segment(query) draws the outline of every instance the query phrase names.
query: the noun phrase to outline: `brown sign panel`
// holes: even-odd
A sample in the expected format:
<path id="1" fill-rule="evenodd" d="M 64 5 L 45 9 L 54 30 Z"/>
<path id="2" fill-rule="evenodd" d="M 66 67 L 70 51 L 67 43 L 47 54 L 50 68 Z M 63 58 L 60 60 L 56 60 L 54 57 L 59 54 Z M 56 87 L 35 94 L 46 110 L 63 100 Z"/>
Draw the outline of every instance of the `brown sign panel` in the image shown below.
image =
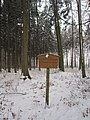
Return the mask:
<path id="1" fill-rule="evenodd" d="M 43 54 L 38 56 L 39 63 L 39 67 L 42 68 L 57 68 L 57 67 L 59 63 L 59 56 L 58 55 L 50 54 Z"/>

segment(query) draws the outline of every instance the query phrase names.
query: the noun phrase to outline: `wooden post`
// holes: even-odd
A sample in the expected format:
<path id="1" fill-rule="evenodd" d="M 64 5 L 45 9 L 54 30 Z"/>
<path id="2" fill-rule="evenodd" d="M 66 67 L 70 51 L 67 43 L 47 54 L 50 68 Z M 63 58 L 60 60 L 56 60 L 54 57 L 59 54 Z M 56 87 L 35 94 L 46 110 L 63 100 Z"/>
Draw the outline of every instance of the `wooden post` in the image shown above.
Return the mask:
<path id="1" fill-rule="evenodd" d="M 46 105 L 49 105 L 49 70 L 50 72 L 49 68 L 47 68 L 46 75 Z"/>

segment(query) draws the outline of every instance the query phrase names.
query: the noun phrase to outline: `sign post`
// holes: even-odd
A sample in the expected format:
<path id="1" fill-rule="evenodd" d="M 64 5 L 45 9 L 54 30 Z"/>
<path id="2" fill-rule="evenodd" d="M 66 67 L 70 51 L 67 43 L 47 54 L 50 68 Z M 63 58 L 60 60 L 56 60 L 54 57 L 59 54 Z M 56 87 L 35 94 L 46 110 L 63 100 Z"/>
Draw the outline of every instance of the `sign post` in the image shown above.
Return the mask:
<path id="1" fill-rule="evenodd" d="M 50 69 L 48 68 L 47 67 L 46 76 L 46 104 L 49 105 L 49 73 Z"/>
<path id="2" fill-rule="evenodd" d="M 49 105 L 49 83 L 50 75 L 49 77 L 50 68 L 57 68 L 59 63 L 59 56 L 58 55 L 50 54 L 42 54 L 38 56 L 39 64 L 39 68 L 46 68 L 46 100 L 45 98 L 46 102 L 45 100 L 46 105 Z"/>

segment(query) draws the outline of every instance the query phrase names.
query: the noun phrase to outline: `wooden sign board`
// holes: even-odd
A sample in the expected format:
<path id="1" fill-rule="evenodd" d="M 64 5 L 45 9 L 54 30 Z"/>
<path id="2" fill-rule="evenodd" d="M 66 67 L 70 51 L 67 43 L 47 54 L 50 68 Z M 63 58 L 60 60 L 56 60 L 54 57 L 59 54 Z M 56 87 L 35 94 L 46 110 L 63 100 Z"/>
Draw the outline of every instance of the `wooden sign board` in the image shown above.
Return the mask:
<path id="1" fill-rule="evenodd" d="M 42 54 L 38 56 L 39 63 L 39 67 L 42 68 L 57 68 L 59 63 L 59 56 L 58 55 L 50 54 Z"/>

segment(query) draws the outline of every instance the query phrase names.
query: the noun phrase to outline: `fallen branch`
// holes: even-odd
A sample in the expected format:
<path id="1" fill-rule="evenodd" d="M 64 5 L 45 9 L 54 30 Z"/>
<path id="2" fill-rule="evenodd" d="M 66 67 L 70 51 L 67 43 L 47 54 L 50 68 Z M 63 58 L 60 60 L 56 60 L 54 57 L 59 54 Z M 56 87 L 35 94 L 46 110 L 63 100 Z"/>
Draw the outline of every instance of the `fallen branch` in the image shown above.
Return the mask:
<path id="1" fill-rule="evenodd" d="M 13 94 L 17 94 L 26 95 L 26 93 L 0 93 L 0 95 L 4 95 Z"/>

